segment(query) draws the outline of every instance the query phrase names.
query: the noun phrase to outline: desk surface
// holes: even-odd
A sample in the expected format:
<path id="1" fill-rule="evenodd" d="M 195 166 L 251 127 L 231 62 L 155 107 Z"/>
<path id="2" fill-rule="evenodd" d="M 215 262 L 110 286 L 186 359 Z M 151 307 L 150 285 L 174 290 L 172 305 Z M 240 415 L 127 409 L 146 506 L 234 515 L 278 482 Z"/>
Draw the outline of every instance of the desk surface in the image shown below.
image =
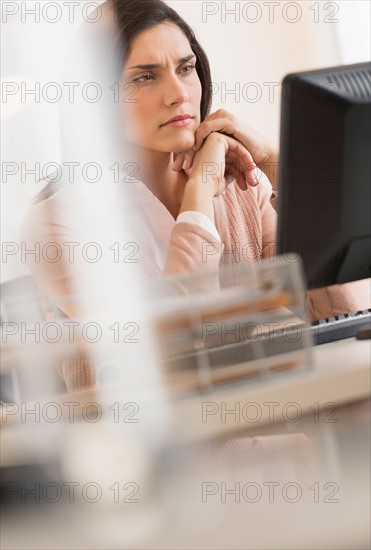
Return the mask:
<path id="1" fill-rule="evenodd" d="M 88 452 L 87 447 L 93 443 L 89 437 L 79 446 L 79 433 L 69 441 L 65 432 L 60 451 L 68 466 L 62 479 L 77 482 L 73 475 L 73 456 L 84 462 L 86 471 L 80 473 L 79 483 L 98 481 L 106 491 L 105 498 L 95 506 L 79 499 L 71 503 L 42 506 L 19 505 L 14 514 L 9 506 L 2 515 L 1 546 L 5 548 L 152 548 L 289 549 L 365 549 L 370 547 L 370 408 L 370 342 L 351 339 L 314 348 L 314 369 L 291 376 L 278 376 L 262 384 L 242 384 L 189 400 L 178 400 L 172 409 L 173 432 L 178 434 L 177 443 L 186 444 L 179 455 L 179 448 L 157 457 L 154 465 L 139 469 L 140 501 L 130 506 L 113 502 L 111 488 L 114 483 L 135 482 L 129 453 L 119 456 L 120 475 L 114 474 L 118 447 L 102 446 L 99 438 L 98 454 Z M 239 418 L 226 414 L 224 423 L 220 413 L 223 402 L 229 411 L 235 403 L 277 403 L 272 423 L 263 406 L 259 421 L 247 421 L 242 413 Z M 1 450 L 6 459 L 22 440 L 21 432 L 26 426 L 9 424 L 2 429 Z M 206 400 L 219 406 L 218 414 L 212 414 L 203 423 L 201 406 Z M 303 414 L 296 422 L 290 422 L 296 407 L 286 408 L 287 418 L 283 416 L 284 407 L 295 402 Z M 193 444 L 188 443 L 227 435 L 238 434 L 238 438 Z M 91 391 L 72 396 L 81 402 L 95 400 Z M 98 463 L 99 479 L 91 474 L 93 465 Z M 287 493 L 288 488 L 301 492 L 297 501 L 294 493 Z M 28 452 L 32 453 L 35 442 L 29 441 Z M 329 402 L 340 408 L 324 408 Z M 103 469 L 98 457 L 108 466 Z M 268 431 L 275 436 L 259 435 Z M 136 464 L 141 462 L 138 454 Z"/>
<path id="2" fill-rule="evenodd" d="M 178 444 L 230 436 L 234 433 L 260 430 L 265 426 L 285 421 L 289 424 L 294 424 L 303 416 L 310 415 L 315 419 L 321 411 L 326 409 L 331 421 L 331 415 L 336 415 L 336 407 L 369 398 L 371 394 L 370 372 L 371 340 L 359 340 L 349 339 L 313 347 L 313 367 L 296 372 L 280 373 L 265 379 L 256 381 L 250 380 L 219 387 L 204 393 L 175 399 L 171 402 L 170 437 Z M 97 389 L 60 395 L 51 401 L 62 404 L 67 400 L 78 404 L 74 409 L 76 414 L 88 403 L 99 402 L 103 412 L 108 405 L 104 405 Z M 19 411 L 17 414 L 2 414 L 3 427 L 17 426 L 25 435 L 25 441 L 28 441 L 27 428 Z M 6 428 L 0 435 L 3 444 L 0 448 L 2 465 L 14 461 L 18 462 L 14 454 L 8 457 L 8 449 L 14 449 L 14 445 L 5 444 L 7 438 L 13 437 Z M 26 444 L 27 452 L 32 452 L 30 445 Z M 43 408 L 43 400 L 38 403 Z M 65 413 L 70 411 L 64 407 Z M 116 387 L 116 397 L 119 392 Z"/>
<path id="3" fill-rule="evenodd" d="M 159 549 L 242 549 L 260 550 L 274 549 L 365 550 L 370 548 L 370 426 L 369 403 L 345 406 L 346 415 L 342 414 L 338 424 L 310 424 L 316 431 L 307 442 L 302 433 L 280 434 L 285 428 L 277 424 L 278 435 L 271 437 L 233 439 L 226 444 L 197 447 L 197 453 L 188 448 L 183 455 L 176 454 L 176 460 L 158 464 L 153 473 L 138 481 L 140 501 L 136 504 L 119 504 L 113 501 L 113 493 L 109 488 L 119 481 L 121 485 L 128 480 L 125 463 L 122 462 L 122 476 L 111 479 L 106 472 L 99 480 L 105 500 L 95 505 L 78 499 L 65 505 L 53 504 L 6 508 L 1 515 L 1 547 L 9 549 L 103 549 L 108 548 Z M 76 478 L 68 477 L 69 482 L 78 482 Z M 98 480 L 88 475 L 89 482 Z"/>
<path id="4" fill-rule="evenodd" d="M 182 431 L 176 430 L 176 436 L 181 440 L 222 436 L 238 431 L 260 428 L 264 425 L 287 420 L 297 415 L 303 416 L 309 414 L 314 416 L 326 406 L 330 415 L 340 405 L 367 398 L 371 395 L 370 376 L 371 340 L 359 340 L 349 339 L 313 347 L 313 367 L 304 371 L 281 373 L 262 381 L 235 384 L 228 387 L 217 388 L 211 392 L 179 401 L 176 408 L 177 424 L 182 426 Z"/>

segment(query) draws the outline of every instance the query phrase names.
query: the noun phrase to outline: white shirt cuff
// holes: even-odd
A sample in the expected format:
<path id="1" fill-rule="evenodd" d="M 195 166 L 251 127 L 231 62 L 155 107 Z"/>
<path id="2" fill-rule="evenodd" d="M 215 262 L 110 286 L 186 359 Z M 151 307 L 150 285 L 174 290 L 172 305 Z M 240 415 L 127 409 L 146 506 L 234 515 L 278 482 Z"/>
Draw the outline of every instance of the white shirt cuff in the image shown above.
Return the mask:
<path id="1" fill-rule="evenodd" d="M 179 214 L 177 218 L 176 223 L 184 222 L 193 224 L 197 225 L 212 234 L 216 241 L 221 242 L 221 239 L 219 234 L 214 223 L 211 221 L 209 217 L 202 213 L 194 211 L 186 211 Z"/>

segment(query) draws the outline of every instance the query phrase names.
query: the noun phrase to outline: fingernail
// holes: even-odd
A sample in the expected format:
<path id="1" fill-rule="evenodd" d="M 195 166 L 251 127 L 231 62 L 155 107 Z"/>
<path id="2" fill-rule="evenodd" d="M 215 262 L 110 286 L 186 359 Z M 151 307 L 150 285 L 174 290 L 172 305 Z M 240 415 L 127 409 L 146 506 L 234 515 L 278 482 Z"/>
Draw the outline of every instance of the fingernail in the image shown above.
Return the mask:
<path id="1" fill-rule="evenodd" d="M 255 187 L 259 184 L 259 180 L 254 176 L 251 178 L 246 178 L 246 182 L 249 186 L 254 187 Z"/>

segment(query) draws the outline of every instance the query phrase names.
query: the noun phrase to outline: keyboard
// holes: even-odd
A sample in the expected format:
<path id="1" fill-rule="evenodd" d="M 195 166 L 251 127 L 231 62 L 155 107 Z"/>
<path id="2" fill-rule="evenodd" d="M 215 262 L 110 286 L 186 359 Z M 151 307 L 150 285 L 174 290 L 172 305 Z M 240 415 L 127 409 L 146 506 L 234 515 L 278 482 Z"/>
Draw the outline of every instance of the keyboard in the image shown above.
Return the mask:
<path id="1" fill-rule="evenodd" d="M 336 316 L 315 321 L 310 324 L 303 324 L 276 331 L 272 334 L 264 335 L 259 339 L 259 346 L 264 350 L 264 357 L 272 357 L 290 351 L 294 352 L 303 348 L 303 337 L 307 340 L 307 345 L 311 342 L 316 345 L 332 342 L 356 336 L 361 331 L 369 331 L 364 337 L 371 338 L 371 308 L 360 311 Z M 256 343 L 248 340 L 244 340 L 237 343 L 232 343 L 209 349 L 208 364 L 212 367 L 219 367 L 227 365 L 232 365 L 256 359 Z M 165 365 L 168 361 L 173 369 L 196 369 L 198 364 L 196 352 L 190 352 L 164 361 Z M 307 339 L 308 333 L 311 338 Z"/>
<path id="2" fill-rule="evenodd" d="M 367 309 L 356 312 L 340 315 L 315 321 L 310 324 L 310 331 L 313 337 L 314 344 L 317 345 L 356 336 L 359 331 L 364 330 L 369 332 L 371 329 L 371 309 Z M 367 337 L 365 332 L 363 337 Z"/>

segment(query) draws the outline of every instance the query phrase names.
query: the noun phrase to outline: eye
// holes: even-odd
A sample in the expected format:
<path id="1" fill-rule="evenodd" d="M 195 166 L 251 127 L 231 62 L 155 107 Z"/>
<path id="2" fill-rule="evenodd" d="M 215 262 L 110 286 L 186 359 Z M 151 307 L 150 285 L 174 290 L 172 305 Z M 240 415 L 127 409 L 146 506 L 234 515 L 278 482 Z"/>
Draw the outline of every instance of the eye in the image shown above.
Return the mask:
<path id="1" fill-rule="evenodd" d="M 152 78 L 153 80 L 153 75 L 149 74 L 145 74 L 135 79 L 133 79 L 133 82 L 149 82 Z"/>
<path id="2" fill-rule="evenodd" d="M 193 64 L 190 64 L 186 65 L 186 66 L 182 68 L 182 71 L 186 73 L 190 73 L 195 69 L 195 65 Z"/>

